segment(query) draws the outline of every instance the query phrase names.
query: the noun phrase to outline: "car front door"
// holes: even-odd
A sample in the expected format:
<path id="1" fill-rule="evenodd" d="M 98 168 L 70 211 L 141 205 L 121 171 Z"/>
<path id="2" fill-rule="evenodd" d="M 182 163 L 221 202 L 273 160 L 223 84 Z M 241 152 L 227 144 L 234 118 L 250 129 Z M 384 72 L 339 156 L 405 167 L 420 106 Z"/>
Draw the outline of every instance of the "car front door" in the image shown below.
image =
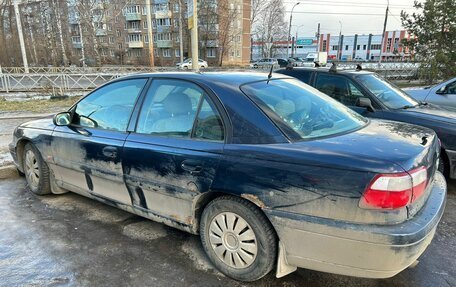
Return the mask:
<path id="1" fill-rule="evenodd" d="M 122 160 L 125 177 L 125 181 L 130 193 L 134 207 L 152 216 L 169 219 L 180 224 L 191 225 L 193 221 L 194 199 L 209 190 L 216 173 L 219 161 L 223 151 L 225 132 L 219 110 L 206 92 L 196 84 L 182 80 L 170 79 L 154 79 L 146 96 L 139 115 L 135 131 L 128 136 L 122 156 Z"/>
<path id="2" fill-rule="evenodd" d="M 72 121 L 70 125 L 56 127 L 53 134 L 52 149 L 53 159 L 55 163 L 55 175 L 58 185 L 70 190 L 88 193 L 92 195 L 119 203 L 131 205 L 130 197 L 123 180 L 121 161 L 122 148 L 127 136 L 127 127 L 135 104 L 147 82 L 148 78 L 122 80 L 110 83 L 94 91 L 75 105 L 72 109 Z"/>
<path id="3" fill-rule="evenodd" d="M 439 85 L 435 88 L 433 88 L 429 95 L 425 100 L 437 105 L 439 105 L 445 107 L 451 107 L 456 108 L 456 80 L 454 81 L 450 81 L 445 84 L 441 85 Z"/>
<path id="4" fill-rule="evenodd" d="M 364 116 L 371 117 L 382 117 L 382 111 L 375 105 L 375 101 L 366 93 L 363 92 L 361 88 L 357 85 L 350 79 L 347 77 L 339 75 L 335 75 L 328 73 L 318 73 L 315 82 L 314 87 L 345 105 L 351 108 L 351 109 Z M 375 111 L 370 111 L 364 107 L 360 107 L 356 105 L 358 98 L 368 98 L 372 101 L 372 105 L 376 108 Z"/>

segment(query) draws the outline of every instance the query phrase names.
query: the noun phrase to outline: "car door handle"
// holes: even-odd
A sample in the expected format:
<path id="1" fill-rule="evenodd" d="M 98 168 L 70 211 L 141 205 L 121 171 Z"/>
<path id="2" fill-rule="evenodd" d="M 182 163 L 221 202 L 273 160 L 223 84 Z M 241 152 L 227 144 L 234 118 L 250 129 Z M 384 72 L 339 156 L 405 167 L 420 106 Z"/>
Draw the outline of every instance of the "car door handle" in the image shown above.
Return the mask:
<path id="1" fill-rule="evenodd" d="M 201 172 L 203 169 L 200 162 L 198 161 L 188 160 L 186 160 L 182 162 L 181 166 L 183 170 L 190 172 L 190 174 L 195 175 L 201 173 Z"/>
<path id="2" fill-rule="evenodd" d="M 102 151 L 103 155 L 109 158 L 117 158 L 117 153 L 118 149 L 116 147 L 112 146 L 107 146 L 102 149 Z"/>

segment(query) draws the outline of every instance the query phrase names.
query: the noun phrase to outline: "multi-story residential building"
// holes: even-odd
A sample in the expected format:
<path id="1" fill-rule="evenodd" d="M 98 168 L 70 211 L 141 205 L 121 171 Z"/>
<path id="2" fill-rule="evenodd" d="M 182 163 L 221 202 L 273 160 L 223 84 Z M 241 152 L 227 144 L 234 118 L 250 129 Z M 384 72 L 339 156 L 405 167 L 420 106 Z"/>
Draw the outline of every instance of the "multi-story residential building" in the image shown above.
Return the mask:
<path id="1" fill-rule="evenodd" d="M 338 59 L 344 61 L 350 61 L 356 59 L 360 59 L 373 61 L 377 61 L 381 57 L 384 61 L 392 60 L 390 61 L 407 60 L 414 57 L 407 47 L 403 47 L 401 43 L 404 39 L 409 39 L 410 35 L 404 30 L 400 31 L 389 31 L 385 32 L 384 41 L 382 46 L 382 34 L 356 35 L 340 35 L 334 36 L 330 34 L 321 34 L 319 38 L 311 37 L 304 37 L 298 38 L 294 45 L 295 49 L 293 54 L 299 57 L 304 57 L 309 53 L 319 51 L 324 52 L 328 52 L 328 58 L 334 60 Z M 291 55 L 292 42 L 282 41 L 273 43 L 276 48 L 276 57 L 282 57 L 286 58 L 288 48 Z M 266 56 L 261 55 L 262 47 L 265 43 L 257 42 L 253 42 L 253 58 L 256 59 Z"/>
<path id="2" fill-rule="evenodd" d="M 155 65 L 160 66 L 172 66 L 181 60 L 180 47 L 181 41 L 183 46 L 183 58 L 191 57 L 190 38 L 190 32 L 187 27 L 186 10 L 186 0 L 158 0 L 152 1 L 152 29 L 153 39 L 148 38 L 147 6 L 140 4 L 128 4 L 115 0 L 106 0 L 94 1 L 99 4 L 84 8 L 77 0 L 73 0 L 69 3 L 70 19 L 70 29 L 73 47 L 80 58 L 86 58 L 86 62 L 96 62 L 95 55 L 104 63 L 131 64 L 149 64 L 149 41 L 153 40 Z M 250 59 L 250 0 L 199 0 L 198 6 L 199 26 L 199 57 L 206 59 L 211 66 L 220 64 L 229 65 L 247 64 Z M 182 28 L 182 40 L 179 35 Z M 85 14 L 83 18 L 81 13 Z"/>

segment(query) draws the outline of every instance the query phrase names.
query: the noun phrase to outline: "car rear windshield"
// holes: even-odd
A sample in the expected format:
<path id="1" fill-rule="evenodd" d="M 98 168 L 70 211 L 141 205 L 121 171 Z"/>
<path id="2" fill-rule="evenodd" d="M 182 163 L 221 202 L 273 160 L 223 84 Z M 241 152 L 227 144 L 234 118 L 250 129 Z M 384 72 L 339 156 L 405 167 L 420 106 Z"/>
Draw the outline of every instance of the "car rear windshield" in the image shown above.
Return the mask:
<path id="1" fill-rule="evenodd" d="M 380 100 L 383 104 L 389 108 L 394 109 L 400 109 L 413 107 L 418 105 L 419 103 L 391 83 L 374 74 L 366 74 L 362 75 L 359 75 L 355 78 L 363 85 Z"/>
<path id="2" fill-rule="evenodd" d="M 360 128 L 367 123 L 366 119 L 353 111 L 317 90 L 298 81 L 293 79 L 275 79 L 275 80 L 256 82 L 246 84 L 240 87 L 244 93 L 255 101 L 258 105 L 279 127 L 285 125 L 294 130 L 303 139 L 308 139 L 333 135 L 346 132 Z"/>

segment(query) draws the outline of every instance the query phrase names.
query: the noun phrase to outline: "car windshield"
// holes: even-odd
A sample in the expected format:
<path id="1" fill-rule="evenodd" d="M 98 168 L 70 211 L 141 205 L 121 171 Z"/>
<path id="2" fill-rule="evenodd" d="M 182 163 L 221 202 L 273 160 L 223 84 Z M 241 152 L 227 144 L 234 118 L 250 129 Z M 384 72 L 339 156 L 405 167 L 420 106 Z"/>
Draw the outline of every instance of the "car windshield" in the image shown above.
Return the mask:
<path id="1" fill-rule="evenodd" d="M 400 109 L 413 107 L 418 105 L 419 103 L 389 82 L 374 74 L 363 74 L 356 77 L 359 82 L 363 85 L 380 100 L 383 104 L 389 108 L 394 109 Z"/>
<path id="2" fill-rule="evenodd" d="M 251 98 L 269 115 L 273 113 L 271 119 L 281 121 L 299 134 L 302 139 L 308 139 L 325 136 L 333 135 L 357 129 L 363 126 L 367 123 L 366 119 L 333 99 L 313 88 L 293 79 L 275 79 L 277 80 L 264 81 L 246 84 L 241 87 L 242 91 Z"/>

